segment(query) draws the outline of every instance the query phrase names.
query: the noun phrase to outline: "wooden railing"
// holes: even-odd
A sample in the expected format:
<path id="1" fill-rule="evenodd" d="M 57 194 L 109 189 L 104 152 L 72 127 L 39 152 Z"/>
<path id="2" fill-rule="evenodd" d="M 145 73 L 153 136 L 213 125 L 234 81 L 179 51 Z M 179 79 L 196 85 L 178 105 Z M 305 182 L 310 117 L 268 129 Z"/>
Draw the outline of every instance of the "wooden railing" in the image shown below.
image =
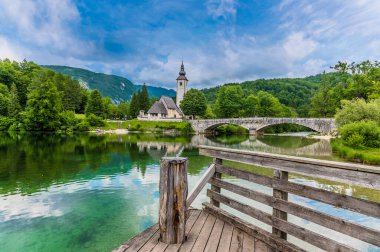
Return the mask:
<path id="1" fill-rule="evenodd" d="M 380 247 L 380 231 L 358 224 L 300 205 L 295 202 L 288 201 L 288 194 L 292 194 L 332 205 L 336 207 L 356 212 L 371 217 L 380 218 L 380 203 L 295 183 L 288 180 L 289 173 L 300 174 L 315 178 L 320 178 L 373 189 L 380 190 L 380 168 L 376 167 L 288 156 L 212 147 L 200 146 L 199 150 L 201 155 L 211 156 L 215 159 L 187 199 L 187 208 L 208 181 L 211 185 L 211 189 L 207 190 L 207 194 L 211 202 L 202 204 L 206 211 L 232 224 L 281 251 L 298 251 L 303 250 L 287 241 L 289 235 L 293 236 L 324 250 L 331 251 L 357 251 L 347 245 L 325 236 L 287 221 L 288 214 L 290 214 L 373 245 Z M 223 159 L 273 169 L 273 177 L 260 175 L 250 171 L 241 170 L 223 165 Z M 269 195 L 255 190 L 246 188 L 235 183 L 231 183 L 223 179 L 222 174 L 234 177 L 268 187 L 273 188 L 273 194 Z M 267 224 L 273 228 L 271 233 L 250 223 L 220 208 L 220 204 L 227 206 Z M 245 203 L 222 193 L 221 188 L 228 191 L 269 206 L 273 209 L 272 214 L 257 209 L 254 205 Z"/>

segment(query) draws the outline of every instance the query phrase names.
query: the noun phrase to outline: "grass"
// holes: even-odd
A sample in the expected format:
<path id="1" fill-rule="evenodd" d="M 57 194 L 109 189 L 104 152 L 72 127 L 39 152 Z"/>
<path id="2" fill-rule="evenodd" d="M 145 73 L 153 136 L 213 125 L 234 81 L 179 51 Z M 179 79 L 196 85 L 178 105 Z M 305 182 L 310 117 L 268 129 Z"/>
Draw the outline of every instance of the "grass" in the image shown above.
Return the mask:
<path id="1" fill-rule="evenodd" d="M 182 133 L 191 133 L 192 129 L 190 123 L 186 122 L 169 122 L 149 121 L 130 120 L 128 121 L 123 121 L 120 128 L 124 129 L 128 129 L 129 131 L 148 132 L 160 132 L 168 130 L 174 130 L 179 131 Z M 105 127 L 101 127 L 105 130 L 118 129 L 118 122 L 107 122 Z"/>
<path id="2" fill-rule="evenodd" d="M 334 152 L 336 152 L 342 157 L 351 161 L 375 165 L 380 164 L 380 148 L 375 148 L 357 149 L 347 146 L 343 143 L 341 139 L 332 139 L 332 148 Z"/>

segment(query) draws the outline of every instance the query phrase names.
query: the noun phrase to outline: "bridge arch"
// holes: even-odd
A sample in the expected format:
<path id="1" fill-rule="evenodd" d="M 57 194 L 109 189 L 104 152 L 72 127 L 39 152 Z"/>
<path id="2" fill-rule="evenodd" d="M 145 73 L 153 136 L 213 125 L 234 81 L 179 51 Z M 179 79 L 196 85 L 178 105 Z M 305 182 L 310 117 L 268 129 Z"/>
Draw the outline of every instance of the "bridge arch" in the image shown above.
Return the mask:
<path id="1" fill-rule="evenodd" d="M 216 123 L 204 129 L 205 132 L 212 132 L 217 128 L 224 125 L 233 125 L 241 127 L 249 131 L 250 129 L 250 128 L 244 125 L 241 125 L 237 123 L 219 122 L 221 123 Z"/>
<path id="2" fill-rule="evenodd" d="M 324 132 L 320 132 L 317 128 L 312 126 L 308 124 L 298 123 L 275 123 L 271 124 L 265 125 L 259 127 L 255 129 L 258 134 L 263 132 L 264 130 L 274 126 L 281 125 L 293 125 L 302 126 L 312 130 L 315 132 L 323 133 Z"/>

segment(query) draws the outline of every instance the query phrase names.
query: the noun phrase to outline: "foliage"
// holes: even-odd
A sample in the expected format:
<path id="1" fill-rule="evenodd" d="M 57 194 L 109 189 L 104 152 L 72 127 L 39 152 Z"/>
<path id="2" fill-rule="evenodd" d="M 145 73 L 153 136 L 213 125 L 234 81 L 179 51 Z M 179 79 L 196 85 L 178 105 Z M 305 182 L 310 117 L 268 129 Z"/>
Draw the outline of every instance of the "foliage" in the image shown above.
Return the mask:
<path id="1" fill-rule="evenodd" d="M 288 107 L 280 103 L 280 101 L 275 97 L 269 93 L 263 91 L 259 91 L 257 95 L 258 100 L 257 115 L 261 117 L 295 117 L 296 113 L 294 112 Z"/>
<path id="2" fill-rule="evenodd" d="M 0 83 L 0 116 L 6 116 L 8 115 L 9 97 L 10 95 L 7 86 L 4 85 Z"/>
<path id="3" fill-rule="evenodd" d="M 343 126 L 350 123 L 364 121 L 373 121 L 380 125 L 380 99 L 372 100 L 367 102 L 363 99 L 355 99 L 350 101 L 344 100 L 342 102 L 342 108 L 338 110 L 335 116 L 335 120 L 338 126 Z"/>
<path id="4" fill-rule="evenodd" d="M 18 93 L 16 85 L 13 83 L 11 86 L 10 94 L 9 98 L 8 109 L 8 116 L 12 118 L 16 118 L 16 120 L 19 116 L 20 111 L 21 113 L 22 108 L 19 102 Z"/>
<path id="5" fill-rule="evenodd" d="M 207 105 L 207 107 L 205 113 L 203 117 L 205 119 L 215 119 L 216 117 L 216 115 L 214 114 L 210 105 Z"/>
<path id="6" fill-rule="evenodd" d="M 128 130 L 133 131 L 140 131 L 142 132 L 147 131 L 154 132 L 158 132 L 166 130 L 175 130 L 185 134 L 187 133 L 191 133 L 193 131 L 189 122 L 171 122 L 151 121 L 147 121 L 131 120 L 122 123 L 122 127 L 126 127 Z M 116 123 L 115 126 L 116 128 Z"/>
<path id="7" fill-rule="evenodd" d="M 315 117 L 326 117 L 330 118 L 334 116 L 336 108 L 338 107 L 338 100 L 334 98 L 334 93 L 331 87 L 332 85 L 332 80 L 334 76 L 333 75 L 329 75 L 324 73 L 322 76 L 322 81 L 320 86 L 311 99 L 311 107 L 309 112 L 310 116 Z"/>
<path id="8" fill-rule="evenodd" d="M 13 124 L 15 120 L 14 119 L 2 116 L 0 116 L 0 131 L 7 131 L 9 127 Z"/>
<path id="9" fill-rule="evenodd" d="M 217 99 L 215 105 L 215 111 L 217 116 L 221 118 L 225 118 L 238 117 L 241 115 L 241 111 L 243 106 L 243 100 L 244 94 L 242 88 L 238 86 L 224 86 L 219 89 Z"/>
<path id="10" fill-rule="evenodd" d="M 149 110 L 150 106 L 148 91 L 146 86 L 145 83 L 144 83 L 142 87 L 141 92 L 138 98 L 139 98 L 139 110 L 144 110 L 146 113 Z"/>
<path id="11" fill-rule="evenodd" d="M 81 121 L 81 120 L 77 118 L 74 112 L 70 111 L 65 111 L 60 113 L 61 130 L 66 131 L 73 131 L 76 127 Z"/>
<path id="12" fill-rule="evenodd" d="M 91 114 L 93 114 L 99 117 L 103 118 L 105 112 L 104 105 L 101 94 L 100 93 L 98 90 L 93 90 L 95 91 L 92 91 L 89 97 L 88 102 L 86 108 L 86 116 L 88 116 Z"/>
<path id="13" fill-rule="evenodd" d="M 105 126 L 105 121 L 101 118 L 103 117 L 96 116 L 95 114 L 91 114 L 87 116 L 86 121 L 90 126 L 95 127 L 100 127 Z"/>
<path id="14" fill-rule="evenodd" d="M 76 125 L 75 124 L 74 131 L 88 131 L 90 128 L 90 126 L 88 122 L 86 121 L 81 121 L 81 122 Z"/>
<path id="15" fill-rule="evenodd" d="M 353 122 L 345 125 L 338 129 L 344 144 L 356 148 L 362 148 L 366 147 L 375 148 L 380 148 L 380 126 L 377 125 L 376 122 L 370 121 L 363 121 L 359 122 Z"/>
<path id="16" fill-rule="evenodd" d="M 373 149 L 371 148 L 359 149 L 351 147 L 345 145 L 341 139 L 332 139 L 332 148 L 334 152 L 336 152 L 342 157 L 351 161 L 364 163 L 376 165 L 380 164 L 380 149 L 378 148 Z"/>
<path id="17" fill-rule="evenodd" d="M 247 134 L 248 132 L 248 130 L 242 127 L 236 125 L 228 124 L 227 125 L 223 125 L 215 129 L 215 131 L 219 134 L 225 135 L 242 134 Z"/>
<path id="18" fill-rule="evenodd" d="M 201 91 L 194 89 L 190 89 L 184 96 L 183 100 L 181 102 L 180 106 L 185 115 L 199 116 L 203 116 L 205 113 L 207 108 L 207 104 L 205 96 Z"/>
<path id="19" fill-rule="evenodd" d="M 28 95 L 27 105 L 26 110 L 26 125 L 28 130 L 43 131 L 51 131 L 55 130 L 59 127 L 60 123 L 60 118 L 59 114 L 62 110 L 62 106 L 60 96 L 58 91 L 55 85 L 50 81 L 48 81 L 43 83 L 34 85 L 31 92 Z"/>
<path id="20" fill-rule="evenodd" d="M 136 118 L 138 116 L 140 109 L 139 96 L 140 98 L 140 91 L 137 91 L 139 92 L 133 94 L 131 101 L 129 111 L 131 119 L 132 118 Z"/>

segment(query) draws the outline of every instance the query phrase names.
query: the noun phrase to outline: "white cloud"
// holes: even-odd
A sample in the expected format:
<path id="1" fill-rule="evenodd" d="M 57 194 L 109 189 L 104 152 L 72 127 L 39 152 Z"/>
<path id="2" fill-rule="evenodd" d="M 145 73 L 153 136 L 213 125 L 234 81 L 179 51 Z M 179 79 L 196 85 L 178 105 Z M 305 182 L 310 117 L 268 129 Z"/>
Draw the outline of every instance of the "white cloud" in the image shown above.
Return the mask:
<path id="1" fill-rule="evenodd" d="M 294 60 L 298 60 L 302 59 L 311 53 L 316 49 L 317 45 L 317 43 L 310 39 L 308 39 L 304 38 L 304 34 L 300 32 L 296 32 L 289 35 L 286 40 L 284 44 L 284 49 L 287 56 L 289 60 L 293 61 Z"/>
<path id="2" fill-rule="evenodd" d="M 7 58 L 11 60 L 22 61 L 25 57 L 25 55 L 22 55 L 22 53 L 26 53 L 21 51 L 11 42 L 7 40 L 9 39 L 0 36 L 0 59 L 4 59 Z"/>
<path id="3" fill-rule="evenodd" d="M 223 17 L 221 18 L 227 19 L 231 17 L 235 17 L 236 13 L 237 1 L 235 0 L 208 0 L 206 4 L 207 6 L 208 13 L 214 17 L 212 18 L 218 18 Z"/>

